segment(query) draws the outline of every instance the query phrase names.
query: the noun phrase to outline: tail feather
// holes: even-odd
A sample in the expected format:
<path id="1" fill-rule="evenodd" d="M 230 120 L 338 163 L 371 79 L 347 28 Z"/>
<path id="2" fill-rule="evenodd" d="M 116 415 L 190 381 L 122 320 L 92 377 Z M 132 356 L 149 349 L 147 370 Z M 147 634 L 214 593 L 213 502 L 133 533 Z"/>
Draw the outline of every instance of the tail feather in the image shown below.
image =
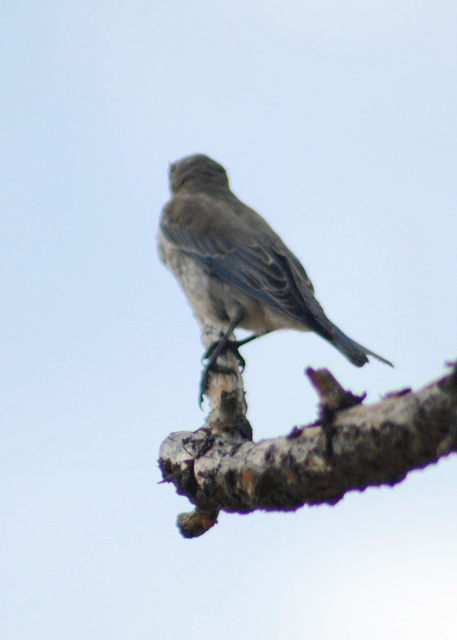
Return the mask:
<path id="1" fill-rule="evenodd" d="M 391 362 L 356 342 L 343 333 L 343 332 L 334 325 L 334 333 L 331 338 L 328 338 L 329 342 L 345 355 L 348 360 L 356 366 L 361 367 L 369 361 L 367 356 L 371 356 L 392 367 L 394 366 Z"/>

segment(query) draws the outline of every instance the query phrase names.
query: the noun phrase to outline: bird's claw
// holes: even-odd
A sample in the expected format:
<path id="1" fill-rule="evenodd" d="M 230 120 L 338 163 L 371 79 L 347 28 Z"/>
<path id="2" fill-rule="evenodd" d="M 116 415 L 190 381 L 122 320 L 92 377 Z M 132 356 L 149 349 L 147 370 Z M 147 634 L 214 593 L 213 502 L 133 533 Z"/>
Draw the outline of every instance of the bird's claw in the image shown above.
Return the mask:
<path id="1" fill-rule="evenodd" d="M 226 334 L 221 340 L 213 342 L 206 350 L 202 358 L 202 362 L 206 362 L 202 375 L 200 384 L 199 405 L 202 406 L 203 398 L 209 387 L 209 376 L 210 372 L 228 375 L 230 374 L 237 375 L 236 371 L 230 367 L 217 364 L 218 357 L 229 351 L 233 354 L 242 373 L 244 371 L 246 364 L 245 360 L 238 351 L 240 347 L 255 339 L 255 335 L 240 341 L 228 340 L 228 337 L 232 332 L 236 325 L 234 322 Z"/>
<path id="2" fill-rule="evenodd" d="M 229 350 L 235 357 L 242 372 L 244 371 L 246 364 L 246 360 L 240 355 L 239 348 L 245 344 L 245 341 L 232 341 L 228 340 L 224 346 L 224 348 L 219 355 Z M 202 363 L 206 360 L 211 360 L 211 355 L 219 348 L 220 342 L 218 341 L 214 341 L 208 348 L 204 354 L 202 358 Z"/>

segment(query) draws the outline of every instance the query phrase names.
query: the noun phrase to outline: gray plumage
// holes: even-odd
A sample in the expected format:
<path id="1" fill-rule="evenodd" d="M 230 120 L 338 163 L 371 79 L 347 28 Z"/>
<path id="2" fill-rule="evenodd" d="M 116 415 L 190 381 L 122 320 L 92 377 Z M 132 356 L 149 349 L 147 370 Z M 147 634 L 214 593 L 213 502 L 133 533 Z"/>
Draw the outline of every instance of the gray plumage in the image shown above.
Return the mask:
<path id="1" fill-rule="evenodd" d="M 211 158 L 200 154 L 187 157 L 170 166 L 170 183 L 173 197 L 163 208 L 159 234 L 159 248 L 162 259 L 179 281 L 201 325 L 216 324 L 225 330 L 238 319 L 237 325 L 260 336 L 276 329 L 289 328 L 305 331 L 314 331 L 338 349 L 356 366 L 364 366 L 370 355 L 387 364 L 391 363 L 348 337 L 328 319 L 314 295 L 314 288 L 300 262 L 260 215 L 239 200 L 231 191 L 225 169 Z"/>

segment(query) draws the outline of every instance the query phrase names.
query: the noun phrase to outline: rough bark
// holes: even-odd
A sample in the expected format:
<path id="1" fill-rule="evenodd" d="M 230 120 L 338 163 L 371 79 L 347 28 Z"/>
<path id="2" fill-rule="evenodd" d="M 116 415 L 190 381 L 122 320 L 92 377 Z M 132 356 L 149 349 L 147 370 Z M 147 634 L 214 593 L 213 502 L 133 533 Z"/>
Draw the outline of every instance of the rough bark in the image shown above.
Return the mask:
<path id="1" fill-rule="evenodd" d="M 197 509 L 178 517 L 178 526 L 185 537 L 195 537 L 204 533 L 216 523 L 219 511 L 247 513 L 258 509 L 284 511 L 294 510 L 304 505 L 335 504 L 350 490 L 363 490 L 370 486 L 393 485 L 404 479 L 408 472 L 435 462 L 441 457 L 457 450 L 457 364 L 453 365 L 451 373 L 416 392 L 406 389 L 389 394 L 379 402 L 366 406 L 362 404 L 364 397 L 358 397 L 343 389 L 327 370 L 306 371 L 320 397 L 319 418 L 315 423 L 299 428 L 295 427 L 288 435 L 255 443 L 251 441 L 251 431 L 247 419 L 241 375 L 232 354 L 227 354 L 225 362 L 236 371 L 231 375 L 211 374 L 208 395 L 213 407 L 205 425 L 195 432 L 174 432 L 162 443 L 159 462 L 164 481 L 173 483 L 178 493 L 187 496 Z"/>

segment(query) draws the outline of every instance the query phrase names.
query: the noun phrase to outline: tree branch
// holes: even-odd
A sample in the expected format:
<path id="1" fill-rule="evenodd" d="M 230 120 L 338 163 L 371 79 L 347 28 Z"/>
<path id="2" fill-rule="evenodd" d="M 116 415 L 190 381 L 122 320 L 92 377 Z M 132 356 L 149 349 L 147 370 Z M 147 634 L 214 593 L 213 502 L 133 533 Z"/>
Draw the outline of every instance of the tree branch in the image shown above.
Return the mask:
<path id="1" fill-rule="evenodd" d="M 370 486 L 393 485 L 404 479 L 408 472 L 437 461 L 440 457 L 457 450 L 457 364 L 453 364 L 451 373 L 416 392 L 407 389 L 389 394 L 379 402 L 366 406 L 362 404 L 364 397 L 358 397 L 343 389 L 328 371 L 307 369 L 307 374 L 320 397 L 319 420 L 313 424 L 294 429 L 286 436 L 254 443 L 250 439 L 250 428 L 245 415 L 246 407 L 240 374 L 211 376 L 208 394 L 212 403 L 212 410 L 204 427 L 195 432 L 173 432 L 162 444 L 159 462 L 165 482 L 172 482 L 179 494 L 187 496 L 196 507 L 195 511 L 178 516 L 178 526 L 185 537 L 194 537 L 202 534 L 216 523 L 219 511 L 247 513 L 258 509 L 284 511 L 294 510 L 304 505 L 335 504 L 350 490 L 363 490 Z M 238 367 L 227 353 L 229 367 Z"/>

